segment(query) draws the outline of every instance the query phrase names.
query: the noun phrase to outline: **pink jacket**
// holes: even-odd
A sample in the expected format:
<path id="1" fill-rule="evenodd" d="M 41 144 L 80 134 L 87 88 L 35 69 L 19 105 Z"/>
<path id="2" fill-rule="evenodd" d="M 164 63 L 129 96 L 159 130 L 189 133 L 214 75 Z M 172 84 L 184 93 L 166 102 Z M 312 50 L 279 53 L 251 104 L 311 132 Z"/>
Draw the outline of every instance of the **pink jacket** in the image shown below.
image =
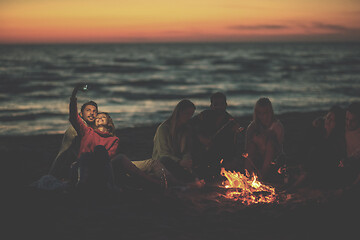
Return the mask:
<path id="1" fill-rule="evenodd" d="M 93 152 L 95 146 L 100 145 L 104 146 L 107 150 L 109 154 L 110 158 L 113 158 L 117 154 L 117 150 L 119 141 L 119 138 L 115 136 L 111 136 L 109 133 L 105 133 L 98 130 L 94 130 L 94 129 L 86 125 L 80 117 L 77 112 L 77 102 L 76 98 L 72 100 L 71 99 L 69 108 L 70 108 L 69 120 L 77 132 L 81 139 L 79 152 L 78 157 L 80 157 L 83 153 L 88 152 Z"/>

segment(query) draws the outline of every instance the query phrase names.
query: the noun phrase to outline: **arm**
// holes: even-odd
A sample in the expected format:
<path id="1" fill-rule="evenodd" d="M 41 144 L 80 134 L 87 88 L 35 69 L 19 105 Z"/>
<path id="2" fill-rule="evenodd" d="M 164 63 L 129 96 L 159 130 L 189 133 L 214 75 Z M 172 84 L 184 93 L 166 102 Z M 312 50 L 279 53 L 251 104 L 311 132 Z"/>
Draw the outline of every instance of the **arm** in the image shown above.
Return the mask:
<path id="1" fill-rule="evenodd" d="M 318 117 L 312 121 L 312 126 L 316 128 L 320 128 L 324 127 L 324 122 L 325 116 L 321 117 Z"/>
<path id="2" fill-rule="evenodd" d="M 268 174 L 270 169 L 271 163 L 274 159 L 275 154 L 275 150 L 274 143 L 271 141 L 267 141 L 266 145 L 266 149 L 265 153 L 264 160 L 263 164 L 260 170 L 261 176 L 259 176 L 263 178 L 266 177 Z"/>
<path id="3" fill-rule="evenodd" d="M 277 143 L 281 145 L 282 143 L 283 145 L 284 139 L 284 129 L 283 125 L 279 120 L 276 125 L 274 127 L 274 129 L 273 129 L 276 134 L 277 142 Z"/>
<path id="4" fill-rule="evenodd" d="M 271 164 L 275 159 L 277 156 L 283 152 L 284 130 L 282 123 L 278 120 L 277 121 L 273 123 L 269 130 L 266 132 L 267 136 L 265 149 L 266 149 L 264 157 L 264 162 L 262 166 L 261 171 L 263 177 L 266 177 L 269 172 Z"/>
<path id="5" fill-rule="evenodd" d="M 245 152 L 248 153 L 250 152 L 248 151 L 251 151 L 253 143 L 253 138 L 255 131 L 254 127 L 254 123 L 252 121 L 248 126 L 246 130 L 245 143 Z"/>
<path id="6" fill-rule="evenodd" d="M 83 136 L 87 128 L 88 128 L 83 121 L 79 116 L 77 106 L 77 100 L 76 95 L 81 86 L 79 83 L 74 89 L 70 98 L 69 111 L 69 120 L 72 125 L 78 134 L 78 135 Z"/>
<path id="7" fill-rule="evenodd" d="M 273 146 L 275 153 L 274 151 L 275 156 L 282 153 L 283 152 L 283 148 L 284 136 L 285 135 L 284 130 L 283 124 L 278 120 L 270 127 L 268 135 L 268 142 L 269 140 L 273 142 Z"/>
<path id="8" fill-rule="evenodd" d="M 116 157 L 118 148 L 119 140 L 117 137 L 110 149 L 108 149 L 108 151 L 110 158 Z"/>
<path id="9" fill-rule="evenodd" d="M 171 144 L 170 134 L 169 129 L 167 125 L 163 123 L 163 124 L 159 126 L 156 132 L 154 139 L 154 144 L 153 159 L 161 162 L 168 171 L 171 176 L 171 181 L 176 184 L 180 184 L 180 186 L 183 181 L 187 182 L 192 181 L 196 178 L 195 177 L 192 172 L 192 160 L 189 152 L 186 152 L 181 158 L 175 155 L 174 151 Z"/>

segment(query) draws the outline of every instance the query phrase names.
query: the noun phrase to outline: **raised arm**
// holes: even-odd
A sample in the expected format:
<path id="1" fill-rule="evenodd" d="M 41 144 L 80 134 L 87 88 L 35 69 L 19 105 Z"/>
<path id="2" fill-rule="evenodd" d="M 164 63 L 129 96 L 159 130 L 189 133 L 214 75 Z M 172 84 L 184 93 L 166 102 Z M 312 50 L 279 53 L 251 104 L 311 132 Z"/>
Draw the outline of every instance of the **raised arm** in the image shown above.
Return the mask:
<path id="1" fill-rule="evenodd" d="M 77 84 L 73 90 L 72 94 L 70 98 L 69 111 L 69 120 L 72 125 L 77 132 L 77 134 L 82 136 L 88 127 L 86 125 L 79 116 L 78 113 L 77 104 L 77 100 L 76 95 L 78 91 L 82 86 L 82 84 Z"/>

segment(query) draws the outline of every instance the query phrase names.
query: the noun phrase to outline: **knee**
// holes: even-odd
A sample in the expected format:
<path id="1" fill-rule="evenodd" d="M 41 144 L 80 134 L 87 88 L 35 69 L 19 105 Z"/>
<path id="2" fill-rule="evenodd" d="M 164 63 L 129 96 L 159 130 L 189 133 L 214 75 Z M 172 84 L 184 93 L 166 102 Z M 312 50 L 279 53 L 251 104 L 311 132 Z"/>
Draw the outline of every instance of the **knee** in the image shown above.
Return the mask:
<path id="1" fill-rule="evenodd" d="M 127 159 L 127 156 L 124 154 L 118 154 L 110 160 L 112 161 L 110 162 L 120 162 L 125 160 L 123 159 Z"/>
<path id="2" fill-rule="evenodd" d="M 250 142 L 248 142 L 245 147 L 245 152 L 251 154 L 256 151 L 256 144 L 252 141 Z"/>
<path id="3" fill-rule="evenodd" d="M 111 165 L 117 167 L 115 166 L 120 166 L 124 164 L 122 163 L 126 160 L 124 159 L 127 159 L 126 155 L 122 154 L 119 154 L 117 155 L 113 158 L 111 160 Z"/>
<path id="4" fill-rule="evenodd" d="M 109 161 L 110 159 L 108 152 L 105 147 L 101 145 L 97 145 L 94 149 L 94 152 L 95 158 L 100 159 L 105 161 Z"/>
<path id="5" fill-rule="evenodd" d="M 275 146 L 280 145 L 280 143 L 275 132 L 276 131 L 270 131 L 267 137 L 267 140 L 269 141 L 266 141 L 272 145 L 272 147 L 277 147 Z"/>
<path id="6" fill-rule="evenodd" d="M 163 164 L 167 164 L 171 161 L 173 160 L 169 157 L 167 156 L 163 156 L 159 158 L 159 162 Z"/>
<path id="7" fill-rule="evenodd" d="M 266 148 L 269 149 L 274 150 L 275 148 L 275 143 L 271 138 L 266 144 Z"/>

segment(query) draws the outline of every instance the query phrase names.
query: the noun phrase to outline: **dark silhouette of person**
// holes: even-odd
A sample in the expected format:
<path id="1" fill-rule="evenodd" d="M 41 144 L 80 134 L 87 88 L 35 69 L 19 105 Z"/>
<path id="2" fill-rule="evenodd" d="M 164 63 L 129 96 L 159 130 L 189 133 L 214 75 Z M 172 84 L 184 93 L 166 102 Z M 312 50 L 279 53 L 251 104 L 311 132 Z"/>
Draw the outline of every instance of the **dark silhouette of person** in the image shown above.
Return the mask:
<path id="1" fill-rule="evenodd" d="M 192 118 L 191 123 L 193 128 L 194 136 L 194 145 L 192 149 L 194 157 L 194 161 L 193 168 L 195 173 L 206 182 L 215 182 L 219 179 L 221 166 L 226 167 L 228 171 L 238 167 L 236 156 L 239 150 L 236 141 L 237 134 L 243 130 L 231 115 L 226 111 L 227 105 L 226 95 L 220 92 L 216 92 L 210 96 L 210 109 L 205 110 Z"/>

